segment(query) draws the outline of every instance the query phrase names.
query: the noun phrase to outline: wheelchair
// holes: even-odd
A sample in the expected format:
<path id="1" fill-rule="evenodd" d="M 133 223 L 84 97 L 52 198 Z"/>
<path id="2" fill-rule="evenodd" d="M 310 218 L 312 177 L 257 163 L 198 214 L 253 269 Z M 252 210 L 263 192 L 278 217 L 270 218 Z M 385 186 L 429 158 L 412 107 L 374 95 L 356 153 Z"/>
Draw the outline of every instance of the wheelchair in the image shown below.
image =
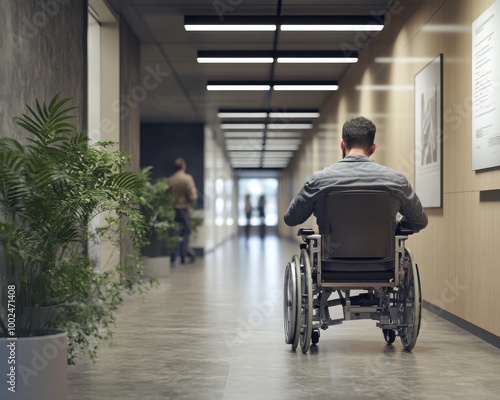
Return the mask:
<path id="1" fill-rule="evenodd" d="M 323 234 L 316 234 L 311 228 L 300 228 L 297 235 L 302 237 L 299 256 L 295 254 L 285 268 L 283 306 L 285 342 L 295 350 L 300 342 L 302 352 L 307 353 L 311 345 L 319 342 L 320 330 L 352 320 L 369 319 L 376 321 L 376 326 L 381 328 L 386 344 L 392 344 L 399 335 L 404 350 L 410 351 L 414 348 L 419 333 L 422 306 L 421 289 L 418 267 L 409 249 L 405 247 L 405 242 L 412 231 L 398 226 L 395 234 L 391 220 L 390 197 L 388 192 L 376 190 L 350 190 L 329 192 L 326 196 L 325 225 Z M 342 312 L 336 313 L 343 318 L 330 318 L 330 307 L 341 307 Z"/>

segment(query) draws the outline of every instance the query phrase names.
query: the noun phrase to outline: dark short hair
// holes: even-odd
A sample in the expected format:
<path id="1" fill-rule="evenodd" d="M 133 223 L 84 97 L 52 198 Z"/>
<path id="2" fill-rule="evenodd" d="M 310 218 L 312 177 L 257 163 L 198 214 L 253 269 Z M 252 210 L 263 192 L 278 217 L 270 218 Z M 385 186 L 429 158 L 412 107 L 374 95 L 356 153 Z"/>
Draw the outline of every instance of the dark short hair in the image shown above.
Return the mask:
<path id="1" fill-rule="evenodd" d="M 174 166 L 174 171 L 176 171 L 180 170 L 185 167 L 186 164 L 184 159 L 182 158 L 177 158 L 174 162 L 173 168 Z"/>
<path id="2" fill-rule="evenodd" d="M 359 147 L 369 149 L 373 145 L 376 131 L 376 127 L 373 122 L 366 118 L 361 116 L 349 119 L 345 122 L 342 129 L 342 137 L 348 148 Z"/>

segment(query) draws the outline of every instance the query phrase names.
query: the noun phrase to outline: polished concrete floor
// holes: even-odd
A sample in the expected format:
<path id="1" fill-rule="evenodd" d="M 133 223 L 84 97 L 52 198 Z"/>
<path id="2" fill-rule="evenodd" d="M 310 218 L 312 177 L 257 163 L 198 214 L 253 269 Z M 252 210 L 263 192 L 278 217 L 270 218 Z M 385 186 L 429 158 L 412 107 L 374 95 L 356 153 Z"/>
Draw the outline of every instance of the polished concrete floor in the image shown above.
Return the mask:
<path id="1" fill-rule="evenodd" d="M 282 313 L 282 278 L 284 267 L 297 248 L 293 243 L 270 236 L 263 240 L 256 236 L 231 240 L 192 264 L 175 265 L 169 277 L 161 279 L 161 286 L 150 293 L 144 303 L 136 299 L 129 299 L 119 313 L 112 347 L 101 349 L 96 364 L 81 364 L 70 367 L 69 378 L 70 400 L 92 400 L 235 399 L 287 399 L 500 399 L 500 350 L 433 314 L 424 310 L 420 335 L 415 349 L 410 353 L 403 350 L 398 338 L 393 345 L 386 345 L 374 321 L 349 321 L 322 332 L 320 342 L 307 354 L 293 350 L 284 343 Z"/>

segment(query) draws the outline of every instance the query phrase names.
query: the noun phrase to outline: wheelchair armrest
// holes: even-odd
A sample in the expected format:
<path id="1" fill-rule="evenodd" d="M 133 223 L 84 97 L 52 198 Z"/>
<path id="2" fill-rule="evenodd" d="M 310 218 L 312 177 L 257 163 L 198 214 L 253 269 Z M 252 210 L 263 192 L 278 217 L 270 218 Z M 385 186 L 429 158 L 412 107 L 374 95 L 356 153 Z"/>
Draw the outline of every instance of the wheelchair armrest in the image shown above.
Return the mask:
<path id="1" fill-rule="evenodd" d="M 297 236 L 307 236 L 315 234 L 314 229 L 305 227 L 307 228 L 300 228 L 298 232 Z"/>
<path id="2" fill-rule="evenodd" d="M 412 229 L 398 225 L 396 229 L 395 235 L 398 236 L 404 236 L 411 235 L 415 232 Z"/>

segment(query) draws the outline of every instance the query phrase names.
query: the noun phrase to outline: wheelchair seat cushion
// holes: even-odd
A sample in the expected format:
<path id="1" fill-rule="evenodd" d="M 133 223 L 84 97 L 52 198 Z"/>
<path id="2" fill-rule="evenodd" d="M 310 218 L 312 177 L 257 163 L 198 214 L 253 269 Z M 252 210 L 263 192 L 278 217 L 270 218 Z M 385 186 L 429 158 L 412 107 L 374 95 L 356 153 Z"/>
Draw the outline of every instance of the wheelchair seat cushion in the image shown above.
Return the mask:
<path id="1" fill-rule="evenodd" d="M 389 257 L 388 258 L 376 259 L 323 259 L 321 262 L 321 267 L 322 271 L 335 272 L 370 272 L 389 271 L 393 271 L 394 267 L 394 259 Z"/>

